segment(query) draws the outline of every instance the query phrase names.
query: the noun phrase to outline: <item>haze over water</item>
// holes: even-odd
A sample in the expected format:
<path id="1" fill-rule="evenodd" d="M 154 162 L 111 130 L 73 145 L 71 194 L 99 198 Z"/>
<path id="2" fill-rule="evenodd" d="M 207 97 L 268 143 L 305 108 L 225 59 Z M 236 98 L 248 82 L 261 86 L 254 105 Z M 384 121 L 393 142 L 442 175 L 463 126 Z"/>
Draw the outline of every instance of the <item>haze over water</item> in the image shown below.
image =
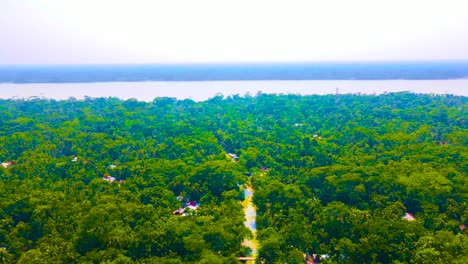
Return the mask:
<path id="1" fill-rule="evenodd" d="M 309 95 L 314 94 L 335 94 L 337 87 L 339 93 L 381 94 L 387 92 L 397 92 L 406 91 L 417 93 L 451 94 L 468 96 L 468 61 L 457 62 L 401 62 L 312 63 L 214 64 L 129 65 L 118 65 L 8 66 L 0 67 L 0 98 L 28 98 L 33 97 L 59 99 L 94 97 L 115 97 L 123 99 L 134 98 L 143 101 L 151 101 L 157 97 L 174 97 L 180 99 L 206 100 L 218 94 L 226 96 L 264 93 Z"/>

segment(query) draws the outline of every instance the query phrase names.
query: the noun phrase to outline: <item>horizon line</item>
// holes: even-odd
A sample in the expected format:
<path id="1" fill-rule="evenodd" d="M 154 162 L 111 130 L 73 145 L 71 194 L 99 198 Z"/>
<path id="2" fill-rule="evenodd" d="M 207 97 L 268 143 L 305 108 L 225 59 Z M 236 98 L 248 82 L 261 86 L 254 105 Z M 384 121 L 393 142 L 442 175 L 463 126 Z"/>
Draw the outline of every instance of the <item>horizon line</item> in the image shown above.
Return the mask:
<path id="1" fill-rule="evenodd" d="M 431 60 L 426 60 L 328 60 L 306 61 L 247 61 L 243 62 L 229 61 L 198 61 L 192 62 L 188 61 L 184 62 L 140 62 L 116 63 L 39 63 L 22 63 L 0 64 L 1 68 L 10 67 L 63 67 L 98 66 L 181 66 L 226 65 L 278 65 L 325 64 L 408 64 L 431 63 L 468 63 L 468 59 L 445 59 L 443 60 L 439 59 Z"/>

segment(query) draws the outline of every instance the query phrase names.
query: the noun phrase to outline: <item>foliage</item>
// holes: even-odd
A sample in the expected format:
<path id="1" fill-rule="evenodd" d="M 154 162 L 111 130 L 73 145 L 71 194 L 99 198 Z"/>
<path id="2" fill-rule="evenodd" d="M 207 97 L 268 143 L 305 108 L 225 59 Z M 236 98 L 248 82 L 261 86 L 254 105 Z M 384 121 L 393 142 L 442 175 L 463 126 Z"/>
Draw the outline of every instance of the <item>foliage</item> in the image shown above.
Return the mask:
<path id="1" fill-rule="evenodd" d="M 255 191 L 254 202 L 258 210 L 257 225 L 260 246 L 259 261 L 270 263 L 300 263 L 303 253 L 326 255 L 328 263 L 464 263 L 467 259 L 468 239 L 462 225 L 468 222 L 466 203 L 468 162 L 467 97 L 440 96 L 398 93 L 378 96 L 341 95 L 337 98 L 330 96 L 270 95 L 215 97 L 203 102 L 158 97 L 151 103 L 111 98 L 55 100 L 0 100 L 0 159 L 14 163 L 7 168 L 0 167 L 0 261 L 23 263 L 61 262 L 68 263 L 237 263 L 237 258 L 246 252 L 240 243 L 250 234 L 243 224 L 244 218 L 239 201 L 244 198 L 239 186 L 251 179 Z M 172 214 L 187 201 L 197 201 L 201 206 L 195 211 L 186 210 L 187 217 Z M 413 213 L 415 221 L 401 219 L 405 212 Z M 225 153 L 236 153 L 240 162 L 235 162 Z M 109 182 L 102 179 L 106 174 L 115 177 L 117 181 Z"/>

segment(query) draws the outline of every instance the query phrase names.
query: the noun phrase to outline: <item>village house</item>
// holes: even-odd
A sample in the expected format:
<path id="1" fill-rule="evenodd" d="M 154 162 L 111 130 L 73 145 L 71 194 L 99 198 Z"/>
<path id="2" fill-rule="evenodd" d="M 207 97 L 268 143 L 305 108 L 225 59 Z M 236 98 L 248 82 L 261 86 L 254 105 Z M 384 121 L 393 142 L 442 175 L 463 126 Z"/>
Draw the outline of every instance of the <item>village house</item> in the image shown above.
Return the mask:
<path id="1" fill-rule="evenodd" d="M 236 162 L 238 162 L 239 159 L 237 155 L 232 153 L 228 153 L 229 157 L 230 157 Z"/>
<path id="2" fill-rule="evenodd" d="M 111 176 L 112 175 L 105 175 L 105 176 L 101 178 L 104 180 L 109 182 L 113 182 L 117 179 L 116 178 Z"/>
<path id="3" fill-rule="evenodd" d="M 305 253 L 304 256 L 304 262 L 307 264 L 316 264 L 320 263 L 324 260 L 329 258 L 330 256 L 327 254 L 318 255 L 320 254 L 314 254 L 310 255 L 309 253 Z"/>
<path id="4" fill-rule="evenodd" d="M 195 201 L 190 201 L 185 204 L 185 207 L 177 209 L 177 210 L 172 213 L 175 215 L 179 215 L 184 216 L 188 215 L 186 213 L 186 209 L 188 209 L 192 211 L 194 211 L 198 209 L 200 205 Z"/>
<path id="5" fill-rule="evenodd" d="M 409 213 L 405 213 L 405 214 L 402 218 L 408 221 L 414 221 L 415 219 L 413 215 Z"/>
<path id="6" fill-rule="evenodd" d="M 13 165 L 13 162 L 6 162 L 2 163 L 2 165 L 4 168 L 8 168 L 9 166 Z"/>

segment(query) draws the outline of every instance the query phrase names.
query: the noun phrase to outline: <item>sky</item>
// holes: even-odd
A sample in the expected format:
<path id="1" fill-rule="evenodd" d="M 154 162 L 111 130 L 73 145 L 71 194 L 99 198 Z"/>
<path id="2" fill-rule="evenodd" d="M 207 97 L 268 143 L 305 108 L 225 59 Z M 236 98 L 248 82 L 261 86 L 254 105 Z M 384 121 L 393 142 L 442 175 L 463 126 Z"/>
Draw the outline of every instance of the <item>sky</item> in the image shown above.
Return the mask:
<path id="1" fill-rule="evenodd" d="M 267 0 L 234 0 L 230 1 L 216 0 L 49 0 L 0 0 L 0 64 L 122 64 L 177 63 L 250 62 L 305 62 L 328 61 L 415 61 L 438 60 L 468 60 L 468 1 L 464 0 L 359 0 L 283 1 Z"/>

